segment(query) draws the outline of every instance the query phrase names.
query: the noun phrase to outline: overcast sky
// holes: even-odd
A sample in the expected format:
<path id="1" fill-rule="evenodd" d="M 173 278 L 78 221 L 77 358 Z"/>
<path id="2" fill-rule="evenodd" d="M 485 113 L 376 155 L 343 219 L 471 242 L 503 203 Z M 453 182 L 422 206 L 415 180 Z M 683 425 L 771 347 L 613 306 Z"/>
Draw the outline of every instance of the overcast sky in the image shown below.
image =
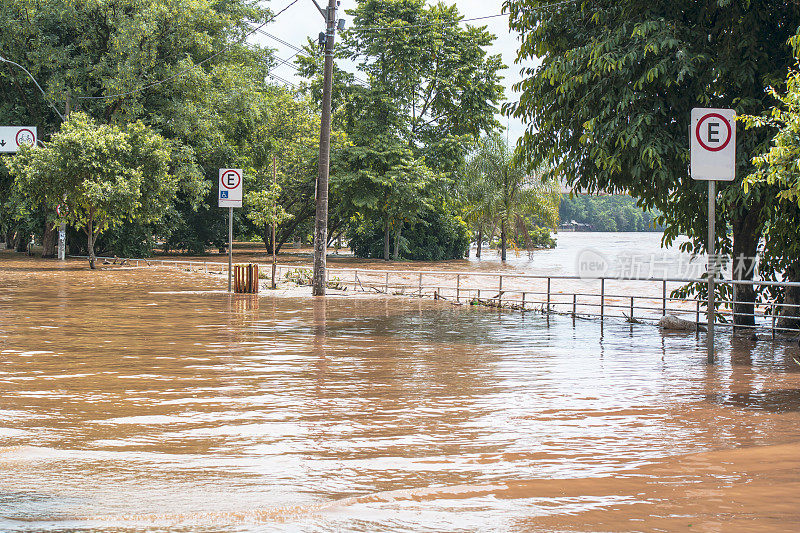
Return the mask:
<path id="1" fill-rule="evenodd" d="M 264 29 L 273 35 L 294 46 L 302 46 L 308 37 L 316 38 L 320 31 L 324 31 L 324 21 L 311 0 L 300 0 Z M 497 38 L 489 53 L 501 55 L 504 63 L 509 67 L 502 72 L 507 101 L 515 99 L 511 87 L 519 78 L 519 68 L 514 62 L 518 46 L 517 34 L 509 31 L 507 17 L 503 16 L 470 23 L 474 25 L 485 25 Z M 501 14 L 502 0 L 443 0 L 447 4 L 455 4 L 464 18 L 470 18 Z M 295 50 L 273 39 L 256 33 L 252 39 L 264 45 L 277 50 L 278 58 L 288 58 L 294 54 Z M 512 143 L 523 133 L 525 127 L 518 121 L 501 117 L 500 121 L 509 127 L 509 136 Z M 274 71 L 275 74 L 290 81 L 296 81 L 295 72 L 290 66 L 279 64 Z M 355 0 L 342 0 L 339 13 L 340 18 L 345 18 L 349 27 L 351 18 L 343 11 L 355 7 Z M 275 13 L 288 4 L 289 0 L 274 0 L 269 5 Z M 322 6 L 328 2 L 324 0 L 318 0 Z M 348 65 L 339 65 L 347 69 Z"/>

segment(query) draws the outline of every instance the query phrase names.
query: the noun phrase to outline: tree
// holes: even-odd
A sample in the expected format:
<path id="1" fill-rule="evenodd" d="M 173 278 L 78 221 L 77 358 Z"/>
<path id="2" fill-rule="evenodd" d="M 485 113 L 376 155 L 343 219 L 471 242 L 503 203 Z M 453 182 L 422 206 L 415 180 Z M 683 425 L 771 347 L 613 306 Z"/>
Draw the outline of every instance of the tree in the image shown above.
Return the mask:
<path id="1" fill-rule="evenodd" d="M 437 177 L 422 161 L 413 157 L 412 151 L 397 141 L 378 136 L 370 146 L 358 146 L 348 149 L 346 155 L 349 159 L 346 169 L 335 175 L 331 185 L 336 197 L 340 198 L 345 210 L 361 215 L 360 223 L 373 224 L 382 220 L 384 245 L 383 258 L 388 261 L 391 255 L 397 261 L 400 257 L 401 234 L 404 226 L 412 226 L 419 220 L 421 213 L 433 207 Z M 394 253 L 391 252 L 391 239 L 394 235 Z"/>
<path id="2" fill-rule="evenodd" d="M 74 113 L 42 148 L 24 149 L 6 163 L 15 179 L 15 189 L 20 198 L 24 198 L 33 206 L 45 206 L 53 209 L 61 202 L 69 208 L 67 223 L 82 228 L 86 234 L 90 267 L 95 268 L 94 241 L 106 229 L 128 221 L 155 222 L 166 210 L 178 190 L 178 181 L 170 171 L 171 144 L 139 122 L 133 123 L 124 128 L 111 125 L 99 125 L 82 113 Z"/>
<path id="3" fill-rule="evenodd" d="M 455 7 L 442 4 L 427 6 L 424 0 L 359 0 L 355 9 L 348 11 L 353 18 L 352 27 L 343 32 L 338 57 L 356 62 L 359 72 L 356 77 L 338 70 L 334 73 L 334 125 L 347 135 L 347 143 L 332 154 L 331 189 L 339 206 L 338 218 L 350 225 L 351 233 L 371 233 L 372 227 L 380 224 L 383 230 L 384 258 L 402 256 L 403 234 L 418 242 L 411 233 L 435 231 L 433 227 L 417 221 L 432 219 L 429 209 L 446 210 L 449 217 L 456 217 L 458 209 L 451 194 L 463 168 L 466 155 L 482 133 L 489 132 L 499 126 L 495 116 L 502 93 L 499 71 L 503 66 L 499 57 L 490 55 L 485 51 L 495 38 L 484 27 L 460 26 L 461 16 Z M 305 76 L 315 77 L 306 88 L 312 96 L 319 96 L 320 58 L 312 46 L 297 62 Z"/>
<path id="4" fill-rule="evenodd" d="M 770 101 L 763 88 L 780 83 L 793 60 L 785 41 L 795 32 L 800 21 L 800 4 L 778 0 L 622 0 L 575 1 L 548 8 L 541 0 L 506 0 L 504 7 L 510 14 L 510 27 L 523 35 L 517 61 L 520 65 L 541 57 L 540 66 L 523 66 L 523 80 L 515 86 L 521 93 L 519 101 L 506 106 L 506 111 L 530 124 L 518 147 L 523 160 L 534 166 L 547 162 L 572 185 L 591 192 L 600 191 L 631 193 L 645 209 L 658 208 L 663 214 L 665 245 L 683 233 L 692 238 L 683 248 L 698 253 L 704 245 L 707 222 L 705 184 L 691 181 L 688 171 L 689 147 L 687 127 L 692 107 L 734 108 L 740 114 L 761 114 Z M 751 159 L 769 137 L 768 132 L 746 132 L 738 137 L 737 181 L 722 186 L 716 228 L 717 250 L 748 258 L 755 257 L 761 232 L 763 194 L 751 190 L 744 193 L 740 179 L 752 170 Z M 736 285 L 736 323 L 751 324 L 755 294 L 750 285 Z M 751 279 L 751 268 L 736 270 L 742 279 Z"/>
<path id="5" fill-rule="evenodd" d="M 783 279 L 794 282 L 800 281 L 800 207 L 800 124 L 800 63 L 788 73 L 785 93 L 772 88 L 770 92 L 777 102 L 764 116 L 744 116 L 744 122 L 750 128 L 769 128 L 776 132 L 767 151 L 753 158 L 754 170 L 742 183 L 746 194 L 751 189 L 762 190 L 766 186 L 777 190 L 777 195 L 764 201 L 767 205 L 764 228 L 765 239 L 763 255 L 766 259 L 760 269 L 761 276 L 770 279 Z M 778 327 L 797 328 L 800 323 L 800 288 L 789 287 L 783 290 L 771 289 L 773 296 L 787 305 L 782 307 Z M 796 57 L 800 59 L 800 33 L 789 39 Z"/>
<path id="6" fill-rule="evenodd" d="M 508 238 L 511 231 L 527 236 L 528 232 L 526 219 L 532 218 L 543 225 L 554 228 L 558 222 L 558 206 L 559 198 L 553 189 L 541 181 L 539 177 L 528 173 L 525 168 L 515 162 L 513 152 L 505 140 L 500 134 L 495 134 L 482 140 L 477 151 L 467 163 L 468 173 L 474 183 L 472 196 L 474 212 L 480 213 L 475 219 L 479 225 L 478 233 L 481 233 L 482 224 L 491 219 L 500 227 L 500 238 L 501 260 L 506 262 Z"/>
<path id="7" fill-rule="evenodd" d="M 69 99 L 72 109 L 83 111 L 99 123 L 122 125 L 140 120 L 173 143 L 181 168 L 206 176 L 204 180 L 181 181 L 181 186 L 195 186 L 195 190 L 180 190 L 167 215 L 170 224 L 155 227 L 171 244 L 201 251 L 207 243 L 222 244 L 228 235 L 223 211 L 215 206 L 217 168 L 237 165 L 242 147 L 241 134 L 256 122 L 250 122 L 253 98 L 268 87 L 265 81 L 272 62 L 272 51 L 244 42 L 245 35 L 252 30 L 250 23 L 263 24 L 271 12 L 251 0 L 226 0 L 218 3 L 201 0 L 112 0 L 100 2 L 74 2 L 70 0 L 8 0 L 0 3 L 0 54 L 26 66 L 42 86 L 50 99 L 63 109 Z M 24 72 L 6 64 L 0 64 L 0 120 L 8 124 L 36 124 L 44 141 L 59 128 L 60 120 Z M 14 221 L 0 209 L 0 223 L 9 228 L 26 220 Z M 197 192 L 203 192 L 202 203 L 197 204 Z M 0 188 L 11 184 L 0 178 Z"/>

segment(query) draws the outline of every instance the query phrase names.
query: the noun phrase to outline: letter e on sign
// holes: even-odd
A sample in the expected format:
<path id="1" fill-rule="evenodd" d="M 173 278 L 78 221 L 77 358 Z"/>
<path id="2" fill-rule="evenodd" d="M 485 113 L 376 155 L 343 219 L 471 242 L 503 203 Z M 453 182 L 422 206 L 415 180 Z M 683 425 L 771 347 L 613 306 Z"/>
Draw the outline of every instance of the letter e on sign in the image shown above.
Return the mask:
<path id="1" fill-rule="evenodd" d="M 694 108 L 691 114 L 690 142 L 691 150 L 691 177 L 696 180 L 710 180 L 731 181 L 735 179 L 736 151 L 736 114 L 734 110 L 728 109 L 718 109 Z"/>
<path id="2" fill-rule="evenodd" d="M 218 196 L 219 207 L 242 207 L 243 183 L 243 174 L 242 169 L 219 169 Z"/>

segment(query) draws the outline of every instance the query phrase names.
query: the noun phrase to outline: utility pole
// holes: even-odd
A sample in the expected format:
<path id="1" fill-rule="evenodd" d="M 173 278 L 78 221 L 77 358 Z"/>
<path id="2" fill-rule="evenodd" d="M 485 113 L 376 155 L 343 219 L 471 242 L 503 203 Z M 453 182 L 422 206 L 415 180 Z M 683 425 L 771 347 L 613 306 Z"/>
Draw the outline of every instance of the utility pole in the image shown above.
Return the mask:
<path id="1" fill-rule="evenodd" d="M 336 14 L 337 0 L 329 0 L 325 13 L 317 6 L 325 18 L 326 22 L 324 65 L 324 81 L 322 105 L 318 176 L 316 187 L 316 207 L 314 241 L 314 256 L 312 292 L 314 296 L 323 296 L 326 292 L 326 258 L 328 211 L 328 192 L 329 170 L 331 123 L 331 106 L 334 39 L 336 23 Z"/>
<path id="2" fill-rule="evenodd" d="M 276 290 L 276 265 L 277 261 L 276 256 L 276 234 L 277 202 L 277 198 L 273 198 L 273 203 L 272 236 L 272 260 L 271 283 L 271 288 Z M 276 156 L 273 154 L 273 191 L 276 184 Z"/>
<path id="3" fill-rule="evenodd" d="M 58 238 L 58 253 L 57 251 L 58 260 L 64 261 L 66 256 L 66 214 L 60 214 L 59 216 L 60 220 Z M 70 113 L 70 94 L 68 90 L 66 96 L 64 117 L 68 117 Z M 63 209 L 67 209 L 66 202 L 66 193 L 62 200 Z"/>

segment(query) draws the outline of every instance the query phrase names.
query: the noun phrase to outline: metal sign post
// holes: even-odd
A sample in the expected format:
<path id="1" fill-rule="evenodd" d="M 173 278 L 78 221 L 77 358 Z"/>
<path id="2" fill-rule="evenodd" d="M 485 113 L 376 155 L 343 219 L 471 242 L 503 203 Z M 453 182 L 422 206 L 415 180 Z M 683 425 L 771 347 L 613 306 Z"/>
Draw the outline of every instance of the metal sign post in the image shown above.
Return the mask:
<path id="1" fill-rule="evenodd" d="M 736 129 L 736 111 L 729 109 L 716 109 L 694 108 L 691 114 L 690 142 L 691 150 L 691 177 L 696 180 L 708 181 L 708 239 L 707 244 L 708 260 L 707 264 L 708 294 L 707 349 L 707 361 L 712 364 L 715 358 L 714 343 L 715 308 L 715 278 L 718 265 L 715 249 L 715 223 L 716 181 L 731 181 L 735 179 Z"/>
<path id="2" fill-rule="evenodd" d="M 233 232 L 233 207 L 242 208 L 243 184 L 243 174 L 242 169 L 219 169 L 219 182 L 218 203 L 219 207 L 229 207 L 228 248 L 228 292 L 232 291 L 232 254 Z"/>
<path id="3" fill-rule="evenodd" d="M 229 207 L 229 223 L 228 234 L 229 238 L 228 245 L 228 292 L 231 292 L 232 288 L 232 253 L 233 231 L 233 207 Z"/>
<path id="4" fill-rule="evenodd" d="M 707 260 L 707 278 L 708 282 L 707 307 L 708 311 L 707 330 L 707 363 L 713 363 L 715 358 L 714 345 L 715 303 L 715 285 L 716 267 L 715 244 L 715 215 L 716 193 L 716 180 L 708 180 L 708 209 L 709 217 L 708 221 Z"/>

